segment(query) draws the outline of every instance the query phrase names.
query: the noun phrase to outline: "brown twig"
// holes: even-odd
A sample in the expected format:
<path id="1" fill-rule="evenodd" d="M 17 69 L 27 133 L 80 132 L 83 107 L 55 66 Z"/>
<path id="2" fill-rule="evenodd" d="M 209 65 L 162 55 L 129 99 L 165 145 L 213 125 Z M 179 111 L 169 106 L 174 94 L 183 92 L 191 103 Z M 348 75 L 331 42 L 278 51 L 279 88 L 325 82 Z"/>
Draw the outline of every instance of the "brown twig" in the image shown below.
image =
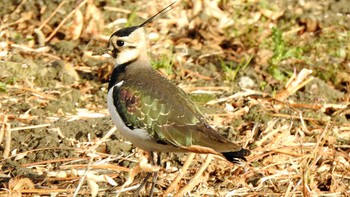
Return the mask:
<path id="1" fill-rule="evenodd" d="M 173 191 L 178 184 L 181 179 L 189 167 L 192 162 L 194 157 L 195 157 L 196 154 L 194 153 L 190 153 L 190 154 L 187 159 L 182 168 L 180 169 L 178 174 L 164 193 L 163 195 L 166 196 L 168 196 L 169 193 Z"/>
<path id="2" fill-rule="evenodd" d="M 204 162 L 201 166 L 197 172 L 188 184 L 182 188 L 179 192 L 174 195 L 174 197 L 184 196 L 185 193 L 190 191 L 201 181 L 200 177 L 206 168 L 207 168 L 211 161 L 214 155 L 208 154 Z"/>
<path id="3" fill-rule="evenodd" d="M 25 46 L 16 44 L 12 43 L 14 44 L 11 44 L 11 47 L 19 49 L 23 51 L 24 52 L 28 52 L 39 53 L 41 55 L 49 57 L 57 60 L 61 60 L 61 58 L 55 55 L 48 53 L 46 52 L 50 50 L 50 48 L 46 46 L 44 47 L 42 47 L 35 49 Z"/>
<path id="4" fill-rule="evenodd" d="M 10 154 L 11 144 L 11 129 L 10 131 L 11 125 L 8 123 L 4 124 L 6 125 L 5 128 L 5 147 L 3 152 L 3 156 L 4 158 L 8 158 Z"/>
<path id="5" fill-rule="evenodd" d="M 45 42 L 49 42 L 55 35 L 58 31 L 68 19 L 74 15 L 77 10 L 78 10 L 89 1 L 87 0 L 83 0 L 79 5 L 64 18 L 61 22 L 46 39 Z"/>
<path id="6" fill-rule="evenodd" d="M 50 15 L 47 19 L 44 20 L 38 28 L 39 29 L 41 30 L 54 16 L 58 11 L 67 1 L 65 0 L 63 0 L 57 7 Z"/>
<path id="7" fill-rule="evenodd" d="M 55 100 L 56 98 L 54 96 L 48 95 L 42 92 L 32 88 L 22 87 L 10 85 L 7 86 L 10 88 L 12 88 L 26 91 L 31 92 L 36 95 L 42 98 L 44 98 L 50 100 Z"/>
<path id="8" fill-rule="evenodd" d="M 2 143 L 3 137 L 5 133 L 5 130 L 6 124 L 8 120 L 8 116 L 7 115 L 3 115 L 3 120 L 0 130 L 0 145 Z"/>
<path id="9" fill-rule="evenodd" d="M 33 125 L 24 127 L 20 127 L 12 128 L 11 131 L 17 131 L 24 130 L 33 129 L 45 127 L 49 127 L 51 124 L 43 124 L 39 125 Z"/>

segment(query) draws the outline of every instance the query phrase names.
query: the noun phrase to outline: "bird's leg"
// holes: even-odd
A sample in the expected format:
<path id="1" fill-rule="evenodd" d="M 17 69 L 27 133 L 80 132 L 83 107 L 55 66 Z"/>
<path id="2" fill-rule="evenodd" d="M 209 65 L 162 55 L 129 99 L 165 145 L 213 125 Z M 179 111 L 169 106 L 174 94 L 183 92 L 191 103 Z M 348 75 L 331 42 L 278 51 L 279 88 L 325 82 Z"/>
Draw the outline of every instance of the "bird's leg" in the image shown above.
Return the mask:
<path id="1" fill-rule="evenodd" d="M 147 172 L 147 174 L 146 176 L 142 181 L 140 185 L 135 192 L 135 196 L 139 196 L 139 194 L 143 187 L 145 187 L 146 184 L 150 177 L 153 175 L 152 183 L 152 187 L 150 191 L 150 195 L 149 196 L 153 197 L 153 192 L 157 178 L 158 172 Z M 149 153 L 149 160 L 152 165 L 155 166 L 154 155 L 156 153 L 150 152 Z M 160 162 L 160 159 L 159 160 Z"/>
<path id="2" fill-rule="evenodd" d="M 140 185 L 135 192 L 135 196 L 139 196 L 139 194 L 142 189 L 145 185 L 153 173 L 151 172 L 147 172 L 147 175 L 146 176 L 142 181 Z"/>
<path id="3" fill-rule="evenodd" d="M 153 175 L 152 184 L 149 196 L 153 196 L 153 194 L 156 183 L 158 176 L 158 171 L 152 173 Z M 161 153 L 157 154 L 153 152 L 151 153 L 155 155 L 152 156 L 153 163 L 152 161 L 153 165 L 160 166 L 161 166 L 161 159 L 160 154 Z M 154 159 L 155 157 L 156 161 L 155 163 Z"/>

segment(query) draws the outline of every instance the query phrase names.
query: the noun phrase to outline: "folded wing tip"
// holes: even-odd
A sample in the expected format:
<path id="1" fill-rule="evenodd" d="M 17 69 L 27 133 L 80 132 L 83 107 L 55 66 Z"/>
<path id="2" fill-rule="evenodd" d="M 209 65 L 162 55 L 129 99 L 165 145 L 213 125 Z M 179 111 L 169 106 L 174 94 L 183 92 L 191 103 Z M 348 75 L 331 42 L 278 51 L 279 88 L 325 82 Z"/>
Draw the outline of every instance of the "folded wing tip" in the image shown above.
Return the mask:
<path id="1" fill-rule="evenodd" d="M 251 151 L 242 148 L 241 150 L 232 152 L 222 152 L 222 155 L 229 161 L 233 163 L 238 164 L 242 163 L 242 161 L 247 161 L 245 157 L 245 156 L 249 156 L 251 153 Z"/>

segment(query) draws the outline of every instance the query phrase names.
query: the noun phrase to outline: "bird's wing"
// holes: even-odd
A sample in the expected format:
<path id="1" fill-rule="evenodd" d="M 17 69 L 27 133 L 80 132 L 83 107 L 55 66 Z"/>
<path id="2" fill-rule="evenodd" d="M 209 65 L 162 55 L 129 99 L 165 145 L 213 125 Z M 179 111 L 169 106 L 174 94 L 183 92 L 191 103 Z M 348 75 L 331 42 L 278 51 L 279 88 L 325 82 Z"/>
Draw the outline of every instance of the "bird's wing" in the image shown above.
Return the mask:
<path id="1" fill-rule="evenodd" d="M 158 142 L 162 144 L 167 144 L 186 149 L 202 147 L 208 147 L 218 152 L 233 151 L 239 151 L 240 147 L 228 141 L 209 126 L 202 115 L 190 100 L 185 92 L 170 82 L 155 71 L 150 69 L 142 72 L 155 72 L 153 73 L 140 73 L 134 72 L 133 80 L 128 80 L 129 76 L 124 78 L 125 82 L 121 86 L 114 90 L 114 102 L 122 118 L 128 127 L 133 128 L 141 128 L 147 130 L 151 136 Z M 196 151 L 193 149 L 192 152 L 205 152 L 200 150 Z M 152 76 L 147 78 L 143 78 L 139 76 Z"/>

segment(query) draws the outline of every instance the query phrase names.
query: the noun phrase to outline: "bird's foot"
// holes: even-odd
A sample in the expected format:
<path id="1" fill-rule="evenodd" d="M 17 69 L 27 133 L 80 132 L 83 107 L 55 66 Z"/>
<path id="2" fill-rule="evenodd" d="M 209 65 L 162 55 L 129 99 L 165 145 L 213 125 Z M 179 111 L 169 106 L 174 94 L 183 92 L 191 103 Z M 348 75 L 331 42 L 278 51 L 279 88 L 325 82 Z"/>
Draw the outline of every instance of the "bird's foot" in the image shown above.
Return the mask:
<path id="1" fill-rule="evenodd" d="M 138 196 L 140 191 L 144 187 L 151 175 L 157 175 L 160 168 L 159 166 L 153 165 L 149 163 L 148 164 L 148 160 L 146 157 L 142 156 L 141 159 L 135 167 L 130 170 L 128 177 L 125 183 L 121 186 L 120 191 L 124 190 L 123 189 L 131 184 L 136 176 L 141 172 L 147 172 L 147 174 L 146 178 L 142 181 L 140 185 L 137 189 L 135 193 L 136 196 Z"/>

